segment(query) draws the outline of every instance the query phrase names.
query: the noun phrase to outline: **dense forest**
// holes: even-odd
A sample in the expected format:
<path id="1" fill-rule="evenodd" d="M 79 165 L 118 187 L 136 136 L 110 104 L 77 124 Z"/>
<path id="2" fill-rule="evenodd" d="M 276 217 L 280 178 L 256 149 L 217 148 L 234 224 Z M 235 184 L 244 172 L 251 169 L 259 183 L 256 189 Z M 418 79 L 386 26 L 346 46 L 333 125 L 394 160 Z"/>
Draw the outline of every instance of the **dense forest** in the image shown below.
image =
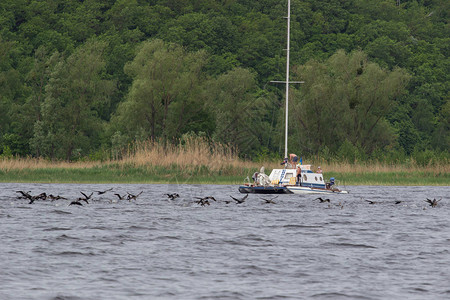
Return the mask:
<path id="1" fill-rule="evenodd" d="M 118 153 L 130 143 L 151 139 L 175 143 L 189 136 L 199 136 L 235 146 L 243 157 L 253 159 L 280 158 L 284 150 L 284 86 L 269 81 L 285 79 L 287 0 L 264 0 L 1 0 L 0 6 L 0 157 L 27 156 L 68 160 L 101 159 Z M 291 80 L 304 81 L 304 84 L 292 85 L 290 94 L 289 143 L 291 151 L 303 156 L 340 157 L 351 161 L 373 159 L 388 161 L 401 161 L 410 157 L 427 161 L 431 158 L 448 159 L 450 146 L 450 104 L 449 99 L 450 53 L 449 0 L 291 0 Z"/>

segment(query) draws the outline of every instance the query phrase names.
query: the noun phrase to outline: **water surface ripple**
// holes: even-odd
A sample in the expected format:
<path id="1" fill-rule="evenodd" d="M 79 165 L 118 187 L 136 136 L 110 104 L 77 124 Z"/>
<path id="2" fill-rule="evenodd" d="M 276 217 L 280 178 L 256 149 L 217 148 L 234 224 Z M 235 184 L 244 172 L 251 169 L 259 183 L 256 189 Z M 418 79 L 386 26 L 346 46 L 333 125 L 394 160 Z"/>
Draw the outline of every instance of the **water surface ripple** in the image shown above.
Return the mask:
<path id="1" fill-rule="evenodd" d="M 242 197 L 235 186 L 204 185 L 34 184 L 0 183 L 0 299 L 307 299 L 450 299 L 450 187 L 389 187 L 359 186 L 349 187 L 350 195 L 329 195 L 331 203 L 320 203 L 315 195 L 280 195 L 271 205 L 264 201 L 272 196 L 250 195 L 244 204 L 235 204 L 229 196 Z M 18 199 L 18 189 L 34 195 L 44 192 L 69 198 L 67 200 L 37 200 L 31 205 L 24 199 Z M 81 191 L 87 194 L 94 192 L 90 203 L 80 206 L 67 204 L 81 196 Z M 135 201 L 119 200 L 114 194 L 141 193 Z M 196 203 L 196 197 L 213 196 L 217 199 L 204 207 Z M 434 209 L 425 202 L 426 198 L 442 199 Z M 169 200 L 165 193 L 180 193 L 180 198 Z M 112 190 L 100 195 L 94 191 Z"/>

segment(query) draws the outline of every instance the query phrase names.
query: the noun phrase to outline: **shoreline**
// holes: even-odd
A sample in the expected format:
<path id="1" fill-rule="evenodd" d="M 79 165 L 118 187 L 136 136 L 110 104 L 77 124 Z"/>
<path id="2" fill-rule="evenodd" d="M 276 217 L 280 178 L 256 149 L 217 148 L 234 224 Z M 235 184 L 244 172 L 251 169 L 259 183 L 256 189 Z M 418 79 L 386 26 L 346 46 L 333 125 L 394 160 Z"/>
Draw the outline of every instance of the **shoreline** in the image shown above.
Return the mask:
<path id="1" fill-rule="evenodd" d="M 229 185 L 241 185 L 248 175 L 249 179 L 254 170 L 245 168 L 237 171 L 238 175 L 230 171 L 217 170 L 213 171 L 203 168 L 181 172 L 175 169 L 131 167 L 121 168 L 101 167 L 103 168 L 39 168 L 4 170 L 0 170 L 0 183 L 38 183 L 109 184 L 206 184 Z M 431 172 L 407 172 L 401 171 L 379 172 L 363 172 L 359 170 L 354 172 L 341 172 L 331 171 L 324 174 L 327 180 L 331 177 L 335 178 L 339 186 L 422 186 L 450 186 L 450 173 L 445 172 L 436 174 Z"/>

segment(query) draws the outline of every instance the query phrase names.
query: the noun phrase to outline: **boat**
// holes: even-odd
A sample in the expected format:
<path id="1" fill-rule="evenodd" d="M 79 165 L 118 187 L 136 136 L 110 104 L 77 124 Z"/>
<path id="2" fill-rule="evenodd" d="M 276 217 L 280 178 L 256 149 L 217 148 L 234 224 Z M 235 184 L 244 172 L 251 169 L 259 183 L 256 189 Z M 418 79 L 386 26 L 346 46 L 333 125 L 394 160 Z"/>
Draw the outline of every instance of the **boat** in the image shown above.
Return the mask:
<path id="1" fill-rule="evenodd" d="M 319 170 L 313 173 L 312 165 L 304 164 L 297 164 L 296 168 L 292 168 L 293 163 L 287 163 L 284 169 L 273 169 L 269 176 L 264 173 L 264 167 L 261 168 L 260 172 L 256 172 L 252 177 L 253 183 L 247 178 L 243 185 L 239 186 L 239 192 L 244 193 L 269 194 L 327 194 L 331 193 L 346 194 L 349 192 L 337 187 L 337 182 L 334 177 L 331 177 L 329 181 L 326 182 L 319 166 Z"/>
<path id="2" fill-rule="evenodd" d="M 304 83 L 301 81 L 289 81 L 290 36 L 290 0 L 288 1 L 287 30 L 286 81 L 270 81 L 274 83 L 284 83 L 286 87 L 285 96 L 286 96 L 285 117 L 285 158 L 283 164 L 285 168 L 279 169 L 273 169 L 269 175 L 264 174 L 264 167 L 261 168 L 260 172 L 255 172 L 252 177 L 252 183 L 248 177 L 239 188 L 239 192 L 244 193 L 271 194 L 297 194 L 320 193 L 339 193 L 343 194 L 348 192 L 337 187 L 336 181 L 333 177 L 326 183 L 320 167 L 314 173 L 311 165 L 303 165 L 302 160 L 298 163 L 298 157 L 294 154 L 290 154 L 290 158 L 288 161 L 288 115 L 289 83 Z"/>

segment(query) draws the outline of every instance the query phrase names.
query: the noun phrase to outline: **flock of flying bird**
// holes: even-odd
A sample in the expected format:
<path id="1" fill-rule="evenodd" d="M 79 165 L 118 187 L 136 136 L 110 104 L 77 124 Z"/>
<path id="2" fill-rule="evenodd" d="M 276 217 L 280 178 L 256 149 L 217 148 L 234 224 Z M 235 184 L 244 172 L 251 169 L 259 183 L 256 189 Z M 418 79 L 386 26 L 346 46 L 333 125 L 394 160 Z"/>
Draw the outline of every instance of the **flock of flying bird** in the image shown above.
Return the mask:
<path id="1" fill-rule="evenodd" d="M 128 192 L 123 195 L 113 192 L 113 187 L 105 190 L 92 192 L 88 195 L 87 193 L 81 192 L 82 197 L 79 197 L 68 204 L 69 206 L 74 205 L 83 206 L 83 203 L 89 204 L 92 199 L 94 192 L 98 195 L 102 195 L 108 192 L 112 192 L 117 197 L 117 201 L 122 200 L 135 201 L 144 191 L 134 194 Z M 18 199 L 25 199 L 29 201 L 28 203 L 32 204 L 37 200 L 48 200 L 52 201 L 61 200 L 70 200 L 59 195 L 46 194 L 45 192 L 35 195 L 30 195 L 31 191 L 28 192 L 22 191 L 15 192 L 19 194 Z M 207 206 L 211 205 L 211 201 L 217 202 L 214 196 L 207 196 L 205 197 L 192 197 L 195 199 L 195 203 L 201 206 Z M 246 194 L 243 198 L 237 198 L 230 195 L 231 200 L 222 200 L 227 204 L 233 203 L 240 204 L 244 203 L 250 194 Z M 427 198 L 425 201 L 434 209 L 442 199 L 431 199 Z M 163 195 L 167 197 L 168 200 L 175 200 L 181 196 L 177 193 L 167 193 Z M 265 204 L 276 204 L 275 199 L 279 196 L 276 196 L 269 199 L 260 197 L 260 199 L 264 201 Z M 313 200 L 317 200 L 321 203 L 331 203 L 331 199 L 319 197 Z M 371 204 L 376 204 L 381 203 L 380 201 L 364 200 L 366 199 L 360 198 Z M 341 201 L 337 204 L 341 209 L 345 206 Z M 397 200 L 393 203 L 398 204 L 405 202 L 401 200 Z M 111 203 L 115 201 L 110 200 Z"/>
<path id="2" fill-rule="evenodd" d="M 30 191 L 16 191 L 19 195 L 16 199 L 27 199 L 29 204 L 33 204 L 37 200 L 41 200 L 43 201 L 48 200 L 52 201 L 61 200 L 69 200 L 68 198 L 58 195 L 48 194 L 44 192 L 36 195 L 32 195 Z M 101 191 L 94 191 L 89 194 L 80 191 L 82 196 L 74 200 L 70 200 L 69 206 L 74 205 L 83 206 L 83 203 L 87 204 L 91 203 L 89 201 L 93 200 L 94 192 L 98 195 L 102 195 L 108 192 L 112 192 L 113 188 Z M 194 197 L 195 203 L 201 206 L 207 206 L 211 205 L 211 201 L 217 202 L 214 196 L 207 196 L 205 197 Z M 123 195 L 116 193 L 113 194 L 117 197 L 117 201 L 122 200 L 134 201 L 144 192 L 142 191 L 137 194 L 133 194 L 128 192 Z M 237 198 L 230 195 L 231 199 L 223 201 L 227 204 L 234 202 L 237 204 L 241 204 L 245 202 L 249 195 L 248 194 L 241 198 Z M 174 200 L 181 196 L 177 193 L 169 193 L 164 195 L 170 200 Z M 265 203 L 276 204 L 273 200 L 278 197 L 273 197 L 275 198 L 269 199 L 261 198 Z M 114 202 L 111 199 L 110 202 Z"/>
<path id="3" fill-rule="evenodd" d="M 19 191 L 15 192 L 19 194 L 18 199 L 25 199 L 29 200 L 29 204 L 33 204 L 37 200 L 48 200 L 52 201 L 61 200 L 68 200 L 68 199 L 59 195 L 48 194 L 48 195 L 44 192 L 37 195 L 30 195 L 31 192 Z M 69 206 L 74 205 L 83 206 L 83 202 L 88 204 L 95 192 L 91 192 L 89 195 L 85 193 L 80 191 L 83 197 L 78 197 L 77 199 L 73 200 L 69 204 Z M 127 194 L 121 195 L 117 193 L 113 194 L 120 200 L 126 200 L 130 201 L 135 200 L 144 192 L 142 191 L 137 194 L 132 194 L 127 192 Z M 95 191 L 96 195 L 101 195 L 113 190 L 112 188 L 106 190 L 100 191 Z"/>

